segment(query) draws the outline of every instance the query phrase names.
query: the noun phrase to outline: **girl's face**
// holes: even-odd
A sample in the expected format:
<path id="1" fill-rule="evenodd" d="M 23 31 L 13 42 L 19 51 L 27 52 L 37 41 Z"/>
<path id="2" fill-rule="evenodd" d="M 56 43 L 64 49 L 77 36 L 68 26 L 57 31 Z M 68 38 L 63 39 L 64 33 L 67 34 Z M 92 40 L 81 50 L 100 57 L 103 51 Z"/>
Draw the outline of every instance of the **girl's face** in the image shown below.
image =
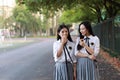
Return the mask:
<path id="1" fill-rule="evenodd" d="M 82 24 L 80 26 L 80 31 L 83 36 L 85 36 L 89 35 L 89 33 L 85 26 Z"/>
<path id="2" fill-rule="evenodd" d="M 62 37 L 68 37 L 68 30 L 65 28 L 61 29 L 61 31 L 59 33 L 59 35 L 62 39 Z"/>

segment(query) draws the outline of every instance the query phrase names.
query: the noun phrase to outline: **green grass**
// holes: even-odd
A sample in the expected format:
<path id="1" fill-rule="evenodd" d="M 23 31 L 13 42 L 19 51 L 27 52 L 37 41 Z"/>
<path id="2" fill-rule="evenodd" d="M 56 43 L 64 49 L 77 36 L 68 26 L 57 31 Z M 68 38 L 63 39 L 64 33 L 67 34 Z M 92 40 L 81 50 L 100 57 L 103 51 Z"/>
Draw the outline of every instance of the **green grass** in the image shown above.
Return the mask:
<path id="1" fill-rule="evenodd" d="M 29 37 L 25 37 L 28 38 L 56 38 L 56 36 L 27 36 Z M 23 37 L 11 37 L 14 38 L 25 38 Z"/>
<path id="2" fill-rule="evenodd" d="M 28 40 L 24 41 L 26 40 L 12 40 L 10 41 L 5 41 L 1 43 L 0 49 L 0 53 L 4 52 L 5 51 L 11 50 L 17 48 L 30 44 L 34 42 L 35 41 L 30 40 L 26 41 Z"/>

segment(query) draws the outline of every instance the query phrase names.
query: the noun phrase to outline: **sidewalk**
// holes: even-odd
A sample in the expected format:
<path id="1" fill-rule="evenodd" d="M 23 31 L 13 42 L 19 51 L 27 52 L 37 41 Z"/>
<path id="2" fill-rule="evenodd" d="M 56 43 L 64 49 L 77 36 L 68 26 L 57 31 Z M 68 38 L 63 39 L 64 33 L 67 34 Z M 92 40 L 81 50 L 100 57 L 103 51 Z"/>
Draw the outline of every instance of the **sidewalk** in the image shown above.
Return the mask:
<path id="1" fill-rule="evenodd" d="M 119 80 L 120 78 L 120 71 L 118 69 L 114 68 L 112 64 L 107 61 L 108 60 L 102 57 L 105 55 L 101 54 L 103 53 L 105 52 L 101 51 L 102 53 L 100 53 L 99 57 L 98 55 L 99 64 L 98 62 L 99 70 L 100 74 L 99 72 L 100 76 L 100 80 Z"/>

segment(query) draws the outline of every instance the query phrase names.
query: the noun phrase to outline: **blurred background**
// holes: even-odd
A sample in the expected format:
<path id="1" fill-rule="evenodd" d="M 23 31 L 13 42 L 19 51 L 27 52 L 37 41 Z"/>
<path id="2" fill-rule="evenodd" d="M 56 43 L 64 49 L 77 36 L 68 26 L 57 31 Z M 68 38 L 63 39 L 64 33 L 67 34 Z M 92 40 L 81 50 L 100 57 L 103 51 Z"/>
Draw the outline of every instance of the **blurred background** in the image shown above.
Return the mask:
<path id="1" fill-rule="evenodd" d="M 5 47 L 13 47 L 13 45 L 17 45 L 17 46 L 22 44 L 27 45 L 27 43 L 46 41 L 49 39 L 53 41 L 55 40 L 56 34 L 57 29 L 59 25 L 64 23 L 65 24 L 70 27 L 69 28 L 71 33 L 70 33 L 74 41 L 78 35 L 78 25 L 79 25 L 81 21 L 90 21 L 95 34 L 100 38 L 101 45 L 101 49 L 105 51 L 113 58 L 110 59 L 112 59 L 110 63 L 115 63 L 113 64 L 117 65 L 117 69 L 120 70 L 120 20 L 120 0 L 0 0 L 0 53 L 7 52 L 5 51 L 10 50 Z M 0 76 L 0 80 L 15 80 L 13 79 L 5 79 Z M 105 54 L 104 58 L 109 59 L 108 55 Z M 103 80 L 111 80 L 107 78 L 106 78 L 102 79 Z M 116 80 L 118 79 L 113 78 L 110 79 L 112 80 Z M 39 51 L 35 53 L 42 52 L 40 51 Z M 44 80 L 48 80 L 46 79 L 41 79 Z M 36 80 L 38 79 L 34 79 L 32 80 Z M 42 46 L 44 45 L 43 43 Z M 22 80 L 24 79 L 19 79 Z"/>
<path id="2" fill-rule="evenodd" d="M 71 35 L 72 35 L 76 36 L 79 23 L 82 21 L 87 20 L 91 22 L 94 29 L 95 34 L 100 37 L 102 45 L 110 50 L 117 52 L 115 53 L 120 53 L 120 48 L 119 50 L 120 44 L 120 1 L 118 0 L 90 0 L 92 1 L 86 0 L 87 1 L 81 0 L 35 0 L 0 0 L 0 44 L 1 42 L 7 39 L 16 38 L 22 38 L 26 39 L 28 37 L 39 37 L 44 36 L 45 37 L 52 36 L 56 36 L 56 30 L 59 25 L 60 24 L 64 23 L 70 27 Z"/>

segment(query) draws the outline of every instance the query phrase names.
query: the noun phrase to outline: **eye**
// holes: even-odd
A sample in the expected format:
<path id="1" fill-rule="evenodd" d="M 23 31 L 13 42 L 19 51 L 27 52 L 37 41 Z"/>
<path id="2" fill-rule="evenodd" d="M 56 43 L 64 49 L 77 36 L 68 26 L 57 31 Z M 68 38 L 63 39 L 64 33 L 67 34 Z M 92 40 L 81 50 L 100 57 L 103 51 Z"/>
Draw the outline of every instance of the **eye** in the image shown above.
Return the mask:
<path id="1" fill-rule="evenodd" d="M 64 31 L 61 32 L 64 33 Z"/>
<path id="2" fill-rule="evenodd" d="M 67 33 L 69 31 L 64 31 Z"/>

